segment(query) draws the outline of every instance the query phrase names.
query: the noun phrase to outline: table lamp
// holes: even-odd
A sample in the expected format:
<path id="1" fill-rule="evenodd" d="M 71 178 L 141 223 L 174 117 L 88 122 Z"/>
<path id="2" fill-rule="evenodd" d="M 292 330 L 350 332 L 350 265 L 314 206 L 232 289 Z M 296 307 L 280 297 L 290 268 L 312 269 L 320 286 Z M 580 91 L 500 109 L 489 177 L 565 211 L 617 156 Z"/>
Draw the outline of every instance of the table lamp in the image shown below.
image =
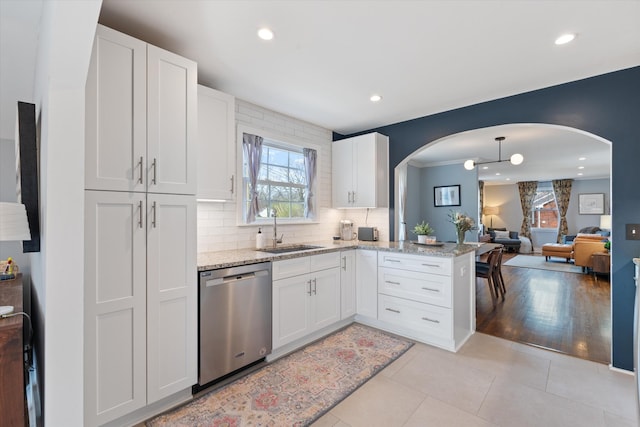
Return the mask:
<path id="1" fill-rule="evenodd" d="M 611 230 L 612 224 L 612 220 L 611 215 L 601 215 L 600 218 L 600 229 L 605 230 Z"/>

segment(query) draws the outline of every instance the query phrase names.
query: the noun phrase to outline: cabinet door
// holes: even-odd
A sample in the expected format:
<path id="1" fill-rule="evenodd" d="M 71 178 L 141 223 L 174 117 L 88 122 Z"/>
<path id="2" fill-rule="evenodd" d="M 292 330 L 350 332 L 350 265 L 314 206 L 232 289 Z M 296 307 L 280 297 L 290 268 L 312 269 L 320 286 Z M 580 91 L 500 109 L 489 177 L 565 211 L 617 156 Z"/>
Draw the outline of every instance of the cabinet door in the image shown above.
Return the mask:
<path id="1" fill-rule="evenodd" d="M 375 319 L 377 319 L 378 313 L 377 268 L 378 252 L 369 250 L 356 250 L 356 304 L 357 314 Z"/>
<path id="2" fill-rule="evenodd" d="M 145 246 L 146 232 L 145 203 L 144 194 L 100 191 L 85 191 L 85 298 L 84 302 L 85 318 L 85 425 L 101 425 L 144 406 L 146 402 L 146 261 Z"/>
<path id="3" fill-rule="evenodd" d="M 98 24 L 86 85 L 85 116 L 85 188 L 94 190 L 145 191 L 146 185 L 146 141 L 147 137 L 146 120 L 146 43 Z"/>
<path id="4" fill-rule="evenodd" d="M 353 181 L 353 176 L 355 167 L 352 149 L 353 145 L 350 139 L 346 140 L 336 141 L 332 144 L 332 189 L 333 207 L 337 208 L 352 207 Z"/>
<path id="5" fill-rule="evenodd" d="M 354 191 L 353 202 L 354 207 L 366 208 L 387 207 L 388 205 L 388 137 L 377 133 L 372 133 L 353 138 L 353 147 L 354 157 L 356 165 L 354 169 L 355 173 L 353 177 L 354 182 L 353 187 Z"/>
<path id="6" fill-rule="evenodd" d="M 273 348 L 275 349 L 300 338 L 304 337 L 310 330 L 310 301 L 312 290 L 312 284 L 309 275 L 304 275 L 278 280 L 273 280 L 273 294 Z"/>
<path id="7" fill-rule="evenodd" d="M 340 268 L 336 267 L 331 269 L 314 272 L 309 275 L 312 277 L 312 294 L 311 299 L 312 309 L 311 332 L 332 324 L 337 322 L 341 319 L 340 300 L 341 296 L 340 285 Z"/>
<path id="8" fill-rule="evenodd" d="M 198 200 L 234 200 L 235 188 L 235 98 L 222 92 L 199 85 L 198 90 L 198 161 L 197 196 Z"/>
<path id="9" fill-rule="evenodd" d="M 187 196 L 148 194 L 147 199 L 147 275 L 147 305 L 148 393 L 147 402 L 151 403 L 191 386 L 197 382 L 197 273 L 196 250 L 196 204 L 194 196 Z"/>
<path id="10" fill-rule="evenodd" d="M 341 266 L 340 275 L 341 297 L 341 318 L 344 319 L 356 314 L 356 271 L 355 267 L 356 251 L 352 250 L 341 252 Z"/>
<path id="11" fill-rule="evenodd" d="M 197 63 L 162 49 L 148 45 L 147 50 L 148 105 L 147 122 L 148 133 L 147 150 L 148 157 L 147 164 L 148 192 L 196 195 L 197 163 L 196 159 L 197 141 Z"/>

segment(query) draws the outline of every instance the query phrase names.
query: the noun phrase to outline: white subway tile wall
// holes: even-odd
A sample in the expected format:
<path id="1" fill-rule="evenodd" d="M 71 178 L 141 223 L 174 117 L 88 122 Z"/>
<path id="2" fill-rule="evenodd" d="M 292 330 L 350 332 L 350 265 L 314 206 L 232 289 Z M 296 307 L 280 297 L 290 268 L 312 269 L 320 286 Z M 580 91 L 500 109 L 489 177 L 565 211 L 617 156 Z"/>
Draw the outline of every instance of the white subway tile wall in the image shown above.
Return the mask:
<path id="1" fill-rule="evenodd" d="M 284 234 L 284 244 L 329 240 L 338 233 L 338 224 L 341 219 L 352 219 L 356 226 L 374 226 L 379 228 L 380 240 L 389 240 L 388 209 L 370 209 L 367 216 L 367 209 L 358 209 L 340 210 L 331 208 L 331 159 L 332 131 L 320 127 L 261 107 L 236 98 L 236 122 L 240 125 L 246 125 L 256 129 L 266 129 L 272 134 L 280 135 L 288 139 L 295 137 L 304 142 L 309 142 L 318 148 L 318 191 L 318 210 L 317 223 L 296 225 L 290 224 L 278 224 L 278 234 Z M 243 249 L 255 247 L 255 238 L 259 226 L 237 226 L 236 202 L 199 202 L 197 220 L 198 230 L 197 249 L 199 253 L 224 250 Z M 268 225 L 261 230 L 270 238 L 273 231 L 272 226 Z"/>

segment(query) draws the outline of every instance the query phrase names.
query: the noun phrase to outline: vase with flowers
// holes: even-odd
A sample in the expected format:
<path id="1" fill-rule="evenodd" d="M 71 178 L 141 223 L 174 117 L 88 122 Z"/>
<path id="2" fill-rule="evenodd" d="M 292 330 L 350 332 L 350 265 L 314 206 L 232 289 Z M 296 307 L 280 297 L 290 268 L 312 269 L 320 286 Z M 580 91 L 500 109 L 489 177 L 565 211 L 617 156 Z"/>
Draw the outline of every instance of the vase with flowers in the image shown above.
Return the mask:
<path id="1" fill-rule="evenodd" d="M 474 219 L 464 213 L 454 211 L 450 211 L 449 216 L 449 221 L 455 225 L 456 231 L 456 241 L 458 245 L 463 244 L 465 239 L 465 233 L 471 230 L 476 229 L 476 225 Z"/>

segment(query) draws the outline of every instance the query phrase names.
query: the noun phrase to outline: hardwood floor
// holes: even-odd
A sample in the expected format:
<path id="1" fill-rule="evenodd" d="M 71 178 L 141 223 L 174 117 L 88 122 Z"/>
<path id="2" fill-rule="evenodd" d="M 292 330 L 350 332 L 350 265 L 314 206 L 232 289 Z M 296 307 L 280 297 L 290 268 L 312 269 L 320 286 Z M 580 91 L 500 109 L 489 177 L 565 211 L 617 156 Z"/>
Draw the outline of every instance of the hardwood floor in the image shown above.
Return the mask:
<path id="1" fill-rule="evenodd" d="M 538 346 L 592 361 L 609 364 L 611 339 L 610 288 L 608 275 L 600 275 L 567 273 L 528 268 L 501 266 L 507 290 L 504 301 L 499 300 L 494 309 L 486 279 L 476 279 L 476 331 L 514 341 Z M 512 257 L 517 254 L 504 254 L 503 263 Z"/>

